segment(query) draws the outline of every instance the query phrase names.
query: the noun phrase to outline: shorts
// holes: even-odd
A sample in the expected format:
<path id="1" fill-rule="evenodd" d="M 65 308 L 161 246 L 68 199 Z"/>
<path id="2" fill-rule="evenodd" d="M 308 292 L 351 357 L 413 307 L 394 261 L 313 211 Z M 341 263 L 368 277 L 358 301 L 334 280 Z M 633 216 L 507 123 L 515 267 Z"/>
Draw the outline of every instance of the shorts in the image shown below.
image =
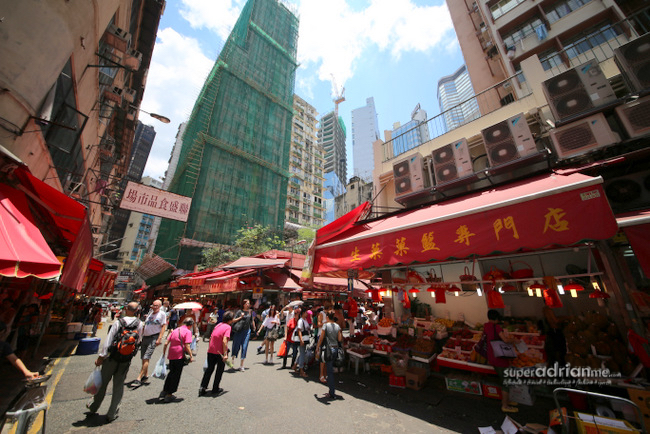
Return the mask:
<path id="1" fill-rule="evenodd" d="M 150 360 L 155 350 L 156 346 L 156 342 L 158 335 L 154 335 L 146 336 L 142 338 L 141 347 L 141 360 Z"/>

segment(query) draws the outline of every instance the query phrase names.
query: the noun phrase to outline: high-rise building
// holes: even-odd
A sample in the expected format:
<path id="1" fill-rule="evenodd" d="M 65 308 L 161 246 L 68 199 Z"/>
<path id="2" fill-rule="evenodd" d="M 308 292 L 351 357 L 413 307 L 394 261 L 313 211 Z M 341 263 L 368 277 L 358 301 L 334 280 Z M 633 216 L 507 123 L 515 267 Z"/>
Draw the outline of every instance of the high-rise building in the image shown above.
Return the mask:
<path id="1" fill-rule="evenodd" d="M 380 138 L 376 111 L 373 97 L 366 98 L 366 106 L 352 110 L 351 114 L 352 134 L 353 162 L 353 175 L 359 177 L 367 182 L 372 179 L 372 174 L 374 167 L 374 159 L 369 157 L 373 154 L 373 143 Z"/>
<path id="2" fill-rule="evenodd" d="M 412 112 L 410 121 L 403 125 L 398 122 L 394 125 L 391 135 L 393 139 L 393 154 L 396 156 L 417 147 L 430 140 L 430 136 L 427 124 L 427 112 L 421 108 L 419 103 Z"/>
<path id="3" fill-rule="evenodd" d="M 315 108 L 298 96 L 294 94 L 293 101 L 294 114 L 292 124 L 291 154 L 289 164 L 291 175 L 288 189 L 285 225 L 297 227 L 305 226 L 322 227 L 325 221 L 325 204 L 323 196 L 324 184 L 324 152 L 317 139 L 317 118 L 318 114 Z"/>
<path id="4" fill-rule="evenodd" d="M 127 171 L 125 178 L 120 181 L 118 191 L 124 191 L 128 181 L 140 183 L 144 169 L 156 135 L 155 130 L 153 126 L 146 125 L 138 120 L 136 128 Z M 125 233 L 130 216 L 131 211 L 115 207 L 113 213 L 114 219 L 109 231 L 109 238 L 106 243 L 114 243 L 120 246 Z M 114 252 L 105 254 L 104 259 L 120 259 L 119 252 L 114 249 L 108 248 L 105 250 Z"/>
<path id="5" fill-rule="evenodd" d="M 459 69 L 452 74 L 441 78 L 438 82 L 438 100 L 443 117 L 446 130 L 448 131 L 458 127 L 480 117 L 480 113 L 478 105 L 466 66 L 462 65 Z"/>
<path id="6" fill-rule="evenodd" d="M 326 173 L 335 172 L 339 180 L 343 182 L 347 179 L 346 133 L 345 126 L 341 117 L 340 118 L 335 110 L 326 114 L 321 118 L 318 133 L 318 140 L 325 152 L 325 166 L 324 168 Z"/>
<path id="7" fill-rule="evenodd" d="M 343 194 L 336 196 L 334 200 L 335 204 L 335 218 L 339 218 L 357 207 L 363 203 L 372 200 L 373 192 L 373 182 L 366 182 L 357 176 L 353 176 L 349 181 Z"/>
<path id="8" fill-rule="evenodd" d="M 328 224 L 335 220 L 336 216 L 335 207 L 335 198 L 345 193 L 345 188 L 343 184 L 339 179 L 336 173 L 333 171 L 325 174 L 324 195 L 326 212 L 325 213 L 325 223 Z"/>
<path id="9" fill-rule="evenodd" d="M 187 124 L 177 169 L 169 186 L 169 191 L 193 198 L 186 223 L 163 218 L 154 252 L 180 268 L 188 269 L 201 262 L 202 247 L 205 243 L 232 244 L 239 229 L 258 224 L 282 231 L 284 223 L 289 173 L 294 82 L 297 65 L 298 18 L 285 2 L 277 0 L 249 0 L 245 5 L 199 95 Z"/>

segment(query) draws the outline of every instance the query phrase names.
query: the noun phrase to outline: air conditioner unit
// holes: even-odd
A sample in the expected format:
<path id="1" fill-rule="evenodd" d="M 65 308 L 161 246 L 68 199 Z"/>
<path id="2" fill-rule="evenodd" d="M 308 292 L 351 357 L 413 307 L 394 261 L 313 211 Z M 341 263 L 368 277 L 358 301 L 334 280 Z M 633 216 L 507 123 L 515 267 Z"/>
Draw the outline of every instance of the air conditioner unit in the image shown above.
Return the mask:
<path id="1" fill-rule="evenodd" d="M 473 174 L 472 162 L 467 141 L 464 137 L 459 141 L 446 145 L 432 152 L 432 156 L 433 170 L 436 182 L 436 184 L 442 184 L 456 180 L 467 176 Z"/>
<path id="2" fill-rule="evenodd" d="M 560 160 L 566 159 L 582 155 L 592 151 L 612 145 L 618 142 L 619 138 L 615 133 L 611 131 L 606 119 L 602 113 L 594 115 L 555 129 L 550 131 L 550 136 L 554 146 L 557 155 Z"/>
<path id="3" fill-rule="evenodd" d="M 393 170 L 396 199 L 421 191 L 425 189 L 424 163 L 422 155 L 418 153 L 416 153 L 405 159 L 395 163 L 393 166 Z"/>
<path id="4" fill-rule="evenodd" d="M 650 33 L 646 34 L 614 50 L 614 59 L 625 81 L 632 92 L 639 92 L 650 88 Z"/>
<path id="5" fill-rule="evenodd" d="M 123 60 L 123 65 L 132 71 L 136 71 L 140 68 L 142 60 L 142 53 L 134 49 L 129 49 L 125 54 Z"/>
<path id="6" fill-rule="evenodd" d="M 557 121 L 586 112 L 616 100 L 615 94 L 609 82 L 598 65 L 597 60 L 592 60 L 584 64 L 560 74 L 543 82 L 543 90 L 554 118 Z"/>
<path id="7" fill-rule="evenodd" d="M 105 43 L 119 51 L 123 53 L 127 52 L 130 44 L 131 39 L 131 35 L 126 31 L 112 24 L 106 29 L 104 35 L 104 39 Z"/>
<path id="8" fill-rule="evenodd" d="M 538 153 L 536 145 L 524 114 L 521 113 L 517 115 L 481 131 L 489 162 L 491 167 L 503 165 Z"/>
<path id="9" fill-rule="evenodd" d="M 650 96 L 647 96 L 619 106 L 615 110 L 618 118 L 621 122 L 630 138 L 636 138 L 650 133 Z"/>
<path id="10" fill-rule="evenodd" d="M 137 109 L 131 108 L 129 108 L 127 114 L 127 119 L 133 121 L 135 121 L 137 116 Z"/>
<path id="11" fill-rule="evenodd" d="M 609 179 L 604 182 L 604 189 L 607 197 L 613 210 L 617 213 L 642 209 L 647 209 L 650 205 L 650 171 L 646 171 L 635 173 L 620 177 Z"/>
<path id="12" fill-rule="evenodd" d="M 119 105 L 123 104 L 122 103 L 122 89 L 121 89 L 117 87 L 113 87 L 112 89 L 107 89 L 104 93 L 104 99 L 107 100 L 112 101 Z"/>
<path id="13" fill-rule="evenodd" d="M 129 103 L 133 103 L 135 102 L 136 94 L 136 90 L 128 88 L 125 88 L 122 93 L 123 98 L 129 102 Z"/>

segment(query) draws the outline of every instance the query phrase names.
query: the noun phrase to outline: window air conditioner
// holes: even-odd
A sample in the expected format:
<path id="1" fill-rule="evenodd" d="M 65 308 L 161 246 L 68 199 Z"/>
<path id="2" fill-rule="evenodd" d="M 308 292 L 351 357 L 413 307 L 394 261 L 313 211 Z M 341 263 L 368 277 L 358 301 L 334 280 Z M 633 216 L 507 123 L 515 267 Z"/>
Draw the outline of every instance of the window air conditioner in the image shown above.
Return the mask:
<path id="1" fill-rule="evenodd" d="M 646 171 L 629 174 L 625 176 L 609 179 L 604 182 L 604 189 L 607 197 L 614 212 L 617 213 L 633 211 L 641 209 L 647 209 L 650 205 L 650 171 Z"/>
<path id="2" fill-rule="evenodd" d="M 467 140 L 464 138 L 459 141 L 447 145 L 433 151 L 432 155 L 433 171 L 437 185 L 447 183 L 473 174 L 472 162 L 469 151 Z"/>
<path id="3" fill-rule="evenodd" d="M 619 141 L 618 135 L 611 131 L 606 119 L 602 113 L 594 115 L 555 129 L 549 133 L 559 160 L 571 158 L 583 155 L 595 150 L 609 146 Z"/>
<path id="4" fill-rule="evenodd" d="M 136 90 L 128 88 L 125 88 L 122 93 L 123 98 L 130 103 L 134 103 L 135 102 L 136 94 Z"/>
<path id="5" fill-rule="evenodd" d="M 104 92 L 104 99 L 115 102 L 116 104 L 121 105 L 122 103 L 122 89 L 115 87 L 111 88 L 113 89 L 109 89 Z"/>
<path id="6" fill-rule="evenodd" d="M 639 92 L 650 88 L 650 32 L 614 50 L 614 59 L 625 81 L 632 92 Z"/>
<path id="7" fill-rule="evenodd" d="M 132 71 L 136 71 L 140 68 L 142 60 L 142 54 L 138 51 L 134 49 L 129 49 L 125 54 L 123 60 L 123 65 Z"/>
<path id="8" fill-rule="evenodd" d="M 123 53 L 127 51 L 130 44 L 131 36 L 128 32 L 112 24 L 106 29 L 104 35 L 104 39 L 105 43 L 119 51 Z"/>
<path id="9" fill-rule="evenodd" d="M 499 166 L 510 163 L 529 156 L 538 153 L 536 145 L 524 114 L 521 113 L 517 115 L 481 131 L 489 162 L 491 167 Z"/>
<path id="10" fill-rule="evenodd" d="M 417 153 L 398 162 L 393 165 L 393 170 L 396 200 L 425 189 L 424 162 L 421 154 Z"/>
<path id="11" fill-rule="evenodd" d="M 600 68 L 597 60 L 592 60 L 584 64 L 562 73 L 543 82 L 542 85 L 547 101 L 555 119 L 557 121 L 586 112 L 616 100 L 615 94 L 609 82 Z"/>
<path id="12" fill-rule="evenodd" d="M 635 138 L 646 135 L 650 132 L 650 96 L 647 96 L 619 106 L 615 109 L 618 118 L 621 122 L 630 138 Z"/>

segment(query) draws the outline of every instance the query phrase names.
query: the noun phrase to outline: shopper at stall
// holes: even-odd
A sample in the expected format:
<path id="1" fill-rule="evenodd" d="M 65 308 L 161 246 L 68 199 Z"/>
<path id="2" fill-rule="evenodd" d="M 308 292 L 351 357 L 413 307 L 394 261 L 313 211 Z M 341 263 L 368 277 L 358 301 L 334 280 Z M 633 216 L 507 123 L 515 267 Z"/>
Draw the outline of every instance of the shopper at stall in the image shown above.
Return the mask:
<path id="1" fill-rule="evenodd" d="M 337 324 L 341 327 L 342 330 L 346 328 L 346 321 L 344 316 L 343 307 L 340 303 L 336 303 L 333 308 L 336 319 Z"/>
<path id="2" fill-rule="evenodd" d="M 544 345 L 547 358 L 547 364 L 551 367 L 557 362 L 560 367 L 564 367 L 566 363 L 565 358 L 567 351 L 566 340 L 563 331 L 564 322 L 566 321 L 566 317 L 558 317 L 548 305 L 544 303 L 543 311 L 546 336 L 545 345 Z"/>
<path id="3" fill-rule="evenodd" d="M 337 324 L 335 314 L 331 311 L 327 313 L 328 321 L 324 324 L 322 333 L 320 335 L 317 345 L 317 349 L 326 348 L 328 345 L 332 352 L 327 356 L 328 360 L 326 361 L 320 360 L 326 364 L 327 376 L 327 384 L 329 388 L 329 392 L 325 396 L 325 398 L 336 399 L 335 390 L 336 382 L 334 376 L 334 361 L 338 355 L 338 351 L 342 351 L 341 345 L 343 340 L 342 331 L 339 325 Z M 316 359 L 322 359 L 321 355 L 323 354 L 323 350 L 317 350 L 316 355 Z"/>
<path id="4" fill-rule="evenodd" d="M 328 319 L 328 315 L 331 311 L 333 314 L 332 306 L 330 302 L 326 301 L 322 309 L 319 313 L 317 319 L 317 337 L 320 343 L 320 334 L 321 336 L 323 326 L 325 325 Z M 326 364 L 324 360 L 320 360 L 319 367 L 319 380 L 322 384 L 326 382 Z M 321 346 L 317 344 L 315 352 L 317 356 L 320 352 Z"/>
<path id="5" fill-rule="evenodd" d="M 484 326 L 484 332 L 487 337 L 487 356 L 488 364 L 493 366 L 498 376 L 502 393 L 502 411 L 513 413 L 518 412 L 518 408 L 514 407 L 517 403 L 509 401 L 509 396 L 508 387 L 504 386 L 505 369 L 510 366 L 510 361 L 506 358 L 495 357 L 491 343 L 492 341 L 501 340 L 507 343 L 515 344 L 518 340 L 512 337 L 504 330 L 500 327 L 499 323 L 501 319 L 501 314 L 496 310 L 492 309 L 488 311 L 488 322 Z"/>
<path id="6" fill-rule="evenodd" d="M 233 311 L 226 311 L 223 317 L 223 321 L 219 323 L 215 326 L 211 335 L 207 355 L 207 367 L 203 375 L 199 391 L 199 396 L 204 396 L 207 392 L 207 387 L 213 372 L 216 366 L 216 371 L 211 392 L 212 395 L 218 395 L 224 391 L 220 386 L 221 381 L 228 355 L 228 344 L 231 334 L 231 327 L 234 317 Z"/>
<path id="7" fill-rule="evenodd" d="M 193 337 L 191 329 L 194 324 L 194 318 L 185 318 L 181 326 L 180 326 L 169 334 L 163 349 L 163 357 L 169 346 L 169 352 L 167 357 L 168 361 L 169 372 L 166 377 L 163 389 L 158 398 L 166 403 L 174 401 L 176 397 L 174 394 L 178 389 L 179 383 L 185 363 L 186 354 L 189 359 L 189 363 L 194 361 L 190 347 Z"/>
<path id="8" fill-rule="evenodd" d="M 7 334 L 7 328 L 4 322 L 0 322 L 0 355 L 8 361 L 28 379 L 38 377 L 38 372 L 31 372 L 24 364 L 21 359 L 16 356 L 11 346 L 6 342 L 4 340 Z"/>
<path id="9" fill-rule="evenodd" d="M 297 366 L 293 369 L 298 372 L 301 377 L 307 377 L 305 370 L 307 366 L 306 353 L 306 348 L 310 338 L 311 327 L 307 319 L 310 311 L 308 310 L 303 310 L 294 331 L 292 340 L 298 348 L 299 352 Z"/>
<path id="10" fill-rule="evenodd" d="M 245 372 L 244 363 L 253 325 L 253 321 L 251 305 L 249 299 L 244 299 L 243 302 L 242 307 L 235 315 L 232 326 L 233 337 L 232 356 L 234 358 L 238 357 L 241 348 L 240 366 L 238 370 L 242 372 Z"/>
<path id="11" fill-rule="evenodd" d="M 283 357 L 283 364 L 281 369 L 287 369 L 287 360 L 289 356 L 289 352 L 292 351 L 291 361 L 291 365 L 292 369 L 297 368 L 295 364 L 297 356 L 297 345 L 293 342 L 292 338 L 298 321 L 300 317 L 300 306 L 296 305 L 291 308 L 288 305 L 285 309 L 291 309 L 291 314 L 287 316 L 286 330 L 285 335 L 285 339 L 286 351 Z"/>
<path id="12" fill-rule="evenodd" d="M 268 312 L 257 333 L 259 335 L 264 332 L 264 340 L 263 342 L 264 346 L 265 360 L 264 364 L 273 364 L 274 344 L 278 336 L 278 331 L 280 327 L 280 322 L 279 315 L 276 311 L 275 305 L 271 305 Z"/>

